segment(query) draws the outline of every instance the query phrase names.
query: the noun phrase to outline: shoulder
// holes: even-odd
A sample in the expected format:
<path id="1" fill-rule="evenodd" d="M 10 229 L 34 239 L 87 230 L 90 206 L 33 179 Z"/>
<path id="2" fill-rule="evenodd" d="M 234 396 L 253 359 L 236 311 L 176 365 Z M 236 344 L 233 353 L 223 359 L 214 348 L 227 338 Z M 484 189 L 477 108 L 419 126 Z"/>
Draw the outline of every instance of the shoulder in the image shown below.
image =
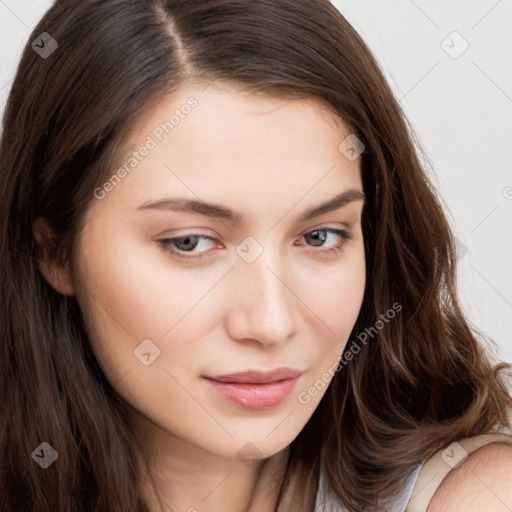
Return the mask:
<path id="1" fill-rule="evenodd" d="M 432 498 L 426 512 L 446 512 L 463 510 L 467 512 L 504 512 L 512 510 L 512 446 L 500 443 L 493 443 L 482 447 L 471 453 L 459 467 L 452 469 L 444 479 Z"/>

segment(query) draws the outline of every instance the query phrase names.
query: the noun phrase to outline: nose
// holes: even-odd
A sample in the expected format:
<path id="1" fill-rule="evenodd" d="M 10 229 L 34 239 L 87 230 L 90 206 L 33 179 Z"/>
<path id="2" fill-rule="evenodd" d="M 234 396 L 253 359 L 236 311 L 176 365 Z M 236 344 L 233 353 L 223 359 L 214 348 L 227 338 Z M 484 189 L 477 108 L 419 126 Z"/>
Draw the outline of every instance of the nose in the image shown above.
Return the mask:
<path id="1" fill-rule="evenodd" d="M 231 273 L 229 285 L 234 293 L 232 305 L 228 316 L 227 327 L 229 333 L 232 338 L 239 341 L 251 341 L 266 346 L 278 345 L 284 343 L 294 335 L 298 328 L 298 314 L 297 305 L 301 300 L 294 294 L 291 274 L 284 262 L 280 262 L 279 255 L 269 249 L 265 249 L 261 255 L 252 263 L 248 263 L 241 258 L 236 261 L 235 266 Z"/>

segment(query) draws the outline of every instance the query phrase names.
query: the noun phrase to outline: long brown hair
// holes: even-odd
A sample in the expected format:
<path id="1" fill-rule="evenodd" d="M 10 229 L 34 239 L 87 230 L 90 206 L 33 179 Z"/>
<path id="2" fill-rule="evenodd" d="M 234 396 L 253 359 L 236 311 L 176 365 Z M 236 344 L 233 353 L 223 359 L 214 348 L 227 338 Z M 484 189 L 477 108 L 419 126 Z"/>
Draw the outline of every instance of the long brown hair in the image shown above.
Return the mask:
<path id="1" fill-rule="evenodd" d="M 0 509 L 4 511 L 148 511 L 139 494 L 134 453 L 141 448 L 128 420 L 127 407 L 104 376 L 92 354 L 76 299 L 55 292 L 39 271 L 32 225 L 36 217 L 45 217 L 60 239 L 46 250 L 70 263 L 87 207 L 94 199 L 93 191 L 110 176 L 133 119 L 153 101 L 189 80 L 219 80 L 236 84 L 251 92 L 283 97 L 312 97 L 327 104 L 366 146 L 360 160 L 364 191 L 363 231 L 367 266 L 367 283 L 362 307 L 350 339 L 372 331 L 371 338 L 346 365 L 340 367 L 311 419 L 293 443 L 278 510 L 313 511 L 321 467 L 330 492 L 349 509 L 370 508 L 400 489 L 415 464 L 452 441 L 486 432 L 498 425 L 509 425 L 507 412 L 512 400 L 505 387 L 505 363 L 494 366 L 483 353 L 476 330 L 470 326 L 458 304 L 456 292 L 454 240 L 438 199 L 413 144 L 413 132 L 369 49 L 345 18 L 326 0 L 86 0 L 55 3 L 36 26 L 23 53 L 4 113 L 0 163 L 0 380 Z M 30 455 L 41 442 L 48 442 L 58 453 L 58 462 L 42 471 Z M 29 44 L 45 31 L 59 44 L 45 59 Z M 382 322 L 382 315 L 397 303 L 401 308 L 392 321 Z"/>

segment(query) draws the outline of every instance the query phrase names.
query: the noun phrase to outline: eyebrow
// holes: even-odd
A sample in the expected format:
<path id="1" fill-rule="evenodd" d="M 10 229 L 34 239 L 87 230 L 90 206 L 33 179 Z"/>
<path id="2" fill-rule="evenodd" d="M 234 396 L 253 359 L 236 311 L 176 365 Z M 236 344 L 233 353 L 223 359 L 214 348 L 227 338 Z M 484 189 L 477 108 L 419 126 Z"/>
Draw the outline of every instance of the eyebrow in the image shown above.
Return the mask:
<path id="1" fill-rule="evenodd" d="M 165 198 L 160 200 L 145 202 L 135 210 L 147 211 L 152 209 L 178 211 L 182 212 L 199 214 L 217 219 L 224 220 L 233 224 L 240 224 L 244 220 L 243 215 L 228 208 L 218 204 L 195 200 L 176 198 Z M 359 200 L 365 201 L 365 196 L 360 190 L 352 189 L 348 189 L 323 203 L 309 209 L 302 213 L 298 220 L 300 222 L 304 222 L 324 214 L 338 209 L 352 202 Z"/>

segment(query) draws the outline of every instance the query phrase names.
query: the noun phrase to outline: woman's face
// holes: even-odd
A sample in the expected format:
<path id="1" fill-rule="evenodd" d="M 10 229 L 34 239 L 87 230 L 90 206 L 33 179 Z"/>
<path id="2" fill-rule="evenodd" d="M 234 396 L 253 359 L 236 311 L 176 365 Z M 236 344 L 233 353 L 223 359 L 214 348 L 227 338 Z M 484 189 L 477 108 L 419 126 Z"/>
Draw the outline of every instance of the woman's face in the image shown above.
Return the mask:
<path id="1" fill-rule="evenodd" d="M 127 152 L 101 188 L 96 190 L 80 237 L 73 275 L 73 291 L 83 312 L 94 353 L 112 386 L 161 437 L 226 458 L 268 457 L 288 446 L 304 427 L 324 393 L 360 310 L 365 283 L 365 257 L 360 221 L 363 204 L 359 160 L 342 142 L 351 132 L 314 100 L 287 100 L 251 95 L 213 83 L 207 87 L 189 84 L 162 99 L 138 119 Z M 287 373 L 267 376 L 273 383 L 248 383 L 247 374 L 235 385 L 206 378 L 242 372 L 267 372 L 281 367 L 298 371 L 298 378 L 285 380 Z M 316 208 L 351 190 L 333 209 Z"/>

